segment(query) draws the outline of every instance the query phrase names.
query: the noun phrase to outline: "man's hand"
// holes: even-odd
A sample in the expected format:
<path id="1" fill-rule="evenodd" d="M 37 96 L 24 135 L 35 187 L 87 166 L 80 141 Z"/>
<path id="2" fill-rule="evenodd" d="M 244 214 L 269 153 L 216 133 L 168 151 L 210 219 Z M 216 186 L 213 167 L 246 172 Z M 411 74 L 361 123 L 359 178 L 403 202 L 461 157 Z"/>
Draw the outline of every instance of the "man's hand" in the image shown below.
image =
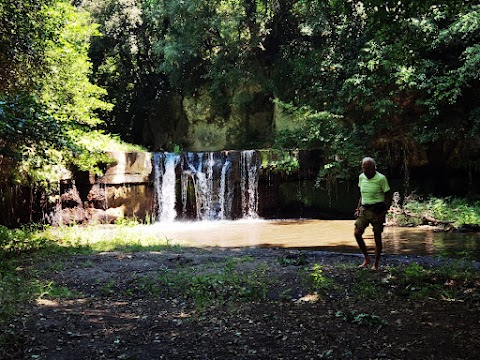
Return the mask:
<path id="1" fill-rule="evenodd" d="M 354 218 L 358 218 L 360 214 L 360 210 L 358 207 L 356 210 L 355 208 L 354 217 Z"/>
<path id="2" fill-rule="evenodd" d="M 386 216 L 389 211 L 390 211 L 390 207 L 389 202 L 386 201 L 385 204 L 385 208 L 383 216 L 387 217 Z"/>

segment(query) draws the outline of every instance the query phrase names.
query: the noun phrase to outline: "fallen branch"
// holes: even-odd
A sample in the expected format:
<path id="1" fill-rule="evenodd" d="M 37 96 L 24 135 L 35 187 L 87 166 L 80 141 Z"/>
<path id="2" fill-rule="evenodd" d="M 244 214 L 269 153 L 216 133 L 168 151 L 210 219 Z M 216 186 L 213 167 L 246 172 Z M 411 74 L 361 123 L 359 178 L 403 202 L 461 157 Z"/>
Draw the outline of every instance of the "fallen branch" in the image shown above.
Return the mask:
<path id="1" fill-rule="evenodd" d="M 391 212 L 397 215 L 403 215 L 407 217 L 414 218 L 420 218 L 423 224 L 444 225 L 452 225 L 455 221 L 439 220 L 427 215 L 421 214 L 417 214 L 410 212 L 410 211 L 398 208 L 394 208 L 390 210 Z"/>
<path id="2" fill-rule="evenodd" d="M 454 223 L 454 221 L 450 221 L 440 220 L 424 215 L 421 217 L 423 222 L 433 223 L 435 225 L 440 225 L 438 224 L 445 225 L 450 225 Z"/>

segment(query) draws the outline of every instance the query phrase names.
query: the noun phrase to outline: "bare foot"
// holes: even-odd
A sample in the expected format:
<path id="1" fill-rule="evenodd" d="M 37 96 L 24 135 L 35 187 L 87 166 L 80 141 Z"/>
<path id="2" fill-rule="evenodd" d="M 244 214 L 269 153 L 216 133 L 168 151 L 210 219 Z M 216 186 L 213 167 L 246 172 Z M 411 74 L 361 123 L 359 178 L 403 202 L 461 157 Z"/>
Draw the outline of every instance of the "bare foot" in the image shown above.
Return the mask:
<path id="1" fill-rule="evenodd" d="M 360 269 L 366 268 L 370 263 L 370 260 L 369 259 L 365 259 L 363 263 L 357 267 Z"/>
<path id="2" fill-rule="evenodd" d="M 376 271 L 378 270 L 379 266 L 378 264 L 374 264 L 371 269 L 371 270 Z"/>

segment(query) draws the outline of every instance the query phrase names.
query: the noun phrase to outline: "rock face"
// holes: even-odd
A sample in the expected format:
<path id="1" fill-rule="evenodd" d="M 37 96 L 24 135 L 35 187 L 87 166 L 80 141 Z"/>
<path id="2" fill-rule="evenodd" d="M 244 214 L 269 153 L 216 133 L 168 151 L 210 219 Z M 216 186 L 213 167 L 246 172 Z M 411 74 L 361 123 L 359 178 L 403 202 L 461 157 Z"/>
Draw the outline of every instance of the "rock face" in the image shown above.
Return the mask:
<path id="1" fill-rule="evenodd" d="M 151 184 L 152 180 L 152 153 L 140 152 L 125 153 L 121 152 L 111 152 L 109 154 L 113 161 L 107 168 L 102 177 L 96 177 L 92 174 L 79 173 L 63 179 L 61 188 L 60 203 L 52 212 L 48 221 L 56 225 L 61 224 L 93 222 L 98 223 L 112 223 L 124 218 L 134 218 L 144 220 L 148 219 L 153 211 L 155 199 Z"/>

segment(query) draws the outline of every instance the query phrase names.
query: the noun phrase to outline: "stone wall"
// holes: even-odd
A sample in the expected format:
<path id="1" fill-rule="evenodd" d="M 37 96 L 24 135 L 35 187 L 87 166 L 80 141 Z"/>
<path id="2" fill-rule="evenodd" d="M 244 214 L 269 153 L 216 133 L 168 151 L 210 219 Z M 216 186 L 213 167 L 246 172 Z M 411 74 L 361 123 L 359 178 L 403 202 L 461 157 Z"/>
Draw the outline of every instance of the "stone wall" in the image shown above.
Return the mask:
<path id="1" fill-rule="evenodd" d="M 61 181 L 60 196 L 59 202 L 52 212 L 47 220 L 53 224 L 87 223 L 111 223 L 126 218 L 138 219 L 144 221 L 151 218 L 155 204 L 155 199 L 151 184 L 153 180 L 152 165 L 152 154 L 145 152 L 133 152 L 129 153 L 119 152 L 110 152 L 109 154 L 114 160 L 112 164 L 108 166 L 103 176 L 99 177 L 89 173 L 81 172 L 64 177 Z"/>

